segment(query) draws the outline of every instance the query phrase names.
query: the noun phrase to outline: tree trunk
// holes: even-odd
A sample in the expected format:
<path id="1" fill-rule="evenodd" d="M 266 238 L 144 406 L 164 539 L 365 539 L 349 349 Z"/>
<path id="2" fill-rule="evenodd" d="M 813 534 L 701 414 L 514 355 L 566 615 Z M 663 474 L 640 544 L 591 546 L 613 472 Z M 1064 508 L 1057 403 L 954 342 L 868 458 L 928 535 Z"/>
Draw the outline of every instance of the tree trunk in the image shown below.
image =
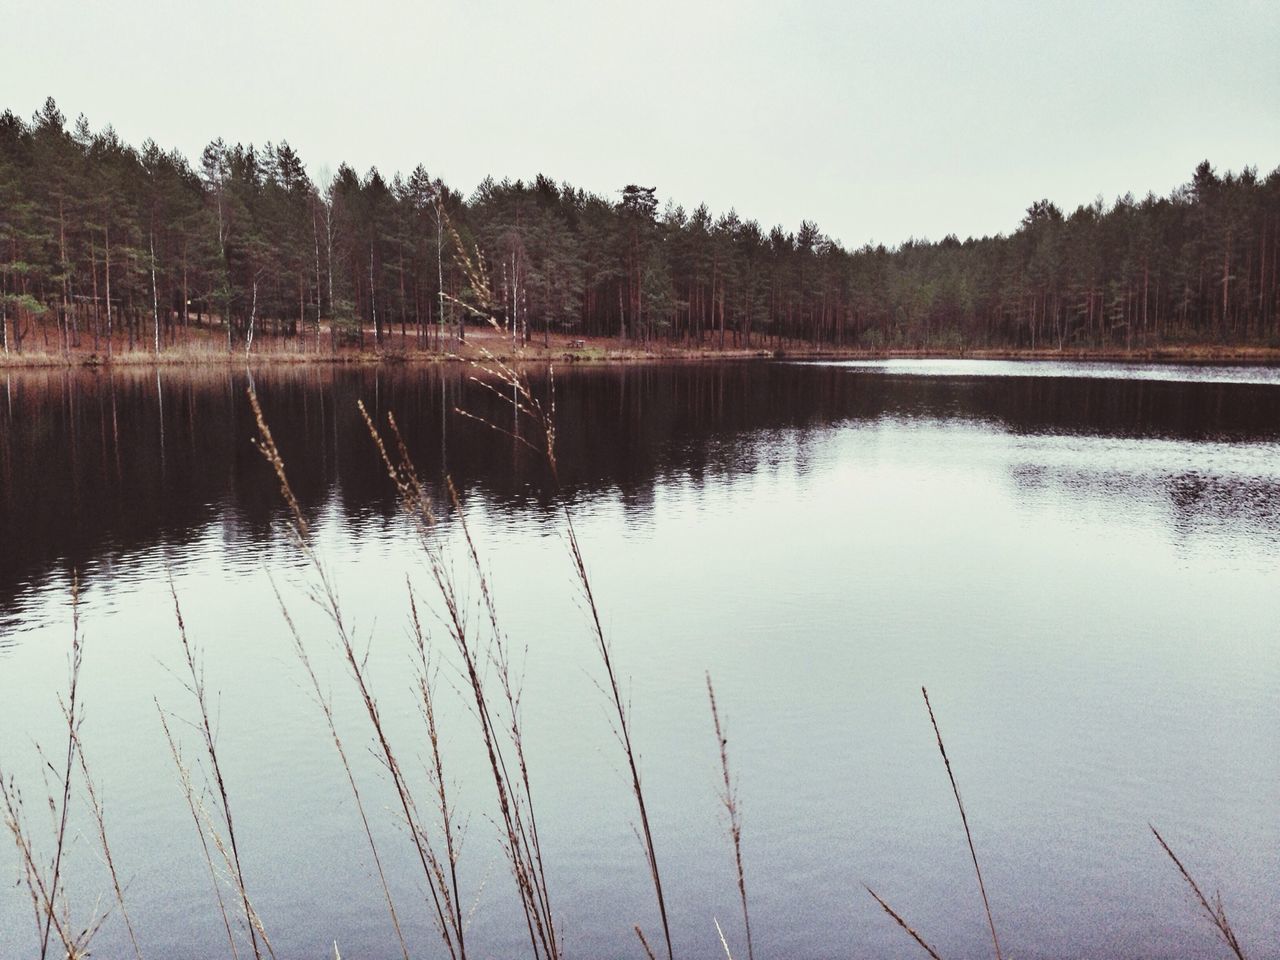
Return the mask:
<path id="1" fill-rule="evenodd" d="M 108 357 L 113 356 L 113 336 L 114 330 L 111 297 L 111 268 L 109 234 L 109 229 L 104 226 L 105 261 L 105 288 L 107 323 L 107 349 Z"/>
<path id="2" fill-rule="evenodd" d="M 154 353 L 158 356 L 160 352 L 160 326 L 158 310 L 158 297 L 156 279 L 154 236 L 153 229 L 149 235 L 150 269 L 150 273 L 153 296 Z"/>
<path id="3" fill-rule="evenodd" d="M 253 343 L 255 328 L 257 295 L 258 289 L 258 280 L 255 275 L 252 286 L 252 298 L 247 330 L 245 355 L 247 360 Z"/>

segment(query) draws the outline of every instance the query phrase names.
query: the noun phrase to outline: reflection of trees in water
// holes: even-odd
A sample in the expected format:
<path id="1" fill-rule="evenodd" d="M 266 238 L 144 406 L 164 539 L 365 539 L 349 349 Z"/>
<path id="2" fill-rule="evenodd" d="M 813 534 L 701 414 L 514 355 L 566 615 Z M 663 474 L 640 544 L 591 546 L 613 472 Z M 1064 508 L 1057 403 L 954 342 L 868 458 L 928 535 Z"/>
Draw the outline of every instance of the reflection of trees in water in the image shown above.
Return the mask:
<path id="1" fill-rule="evenodd" d="M 1173 521 L 1180 532 L 1188 532 L 1205 517 L 1246 527 L 1267 529 L 1280 533 L 1280 477 L 1222 477 L 1188 472 L 1167 478 L 1165 485 L 1172 509 Z"/>
<path id="2" fill-rule="evenodd" d="M 694 484 L 786 465 L 803 476 L 825 427 L 893 418 L 983 421 L 1017 433 L 1242 440 L 1280 437 L 1280 390 L 1263 386 L 1034 378 L 923 378 L 806 365 L 746 363 L 622 366 L 557 369 L 554 381 L 560 475 L 571 498 L 616 495 L 626 511 L 649 513 L 656 484 L 675 478 Z M 263 538 L 282 509 L 271 473 L 249 442 L 254 430 L 244 391 L 249 374 L 218 369 L 30 371 L 6 374 L 0 435 L 0 605 L 53 568 L 86 567 L 96 558 L 163 544 L 187 544 L 216 520 L 243 537 Z M 473 371 L 450 365 L 437 367 L 306 367 L 257 370 L 252 376 L 304 509 L 312 516 L 334 501 L 346 517 L 393 514 L 393 498 L 355 406 L 361 398 L 377 420 L 394 410 L 422 476 L 438 485 L 447 470 L 465 496 L 480 496 L 500 512 L 546 512 L 551 508 L 543 462 L 520 444 L 451 412 L 460 406 L 505 428 L 512 422 L 508 401 L 472 381 Z M 1274 489 L 1234 489 L 1227 477 L 1198 492 L 1193 478 L 1167 488 L 1176 511 L 1236 516 L 1243 522 L 1274 523 Z M 1057 481 L 1015 475 L 1015 483 L 1066 482 L 1084 491 L 1141 491 L 1100 471 Z M 535 390 L 545 394 L 550 384 L 545 370 L 531 370 Z"/>
<path id="3" fill-rule="evenodd" d="M 1178 536 L 1188 535 L 1208 522 L 1245 531 L 1263 529 L 1280 535 L 1280 475 L 1211 474 L 1190 470 L 1169 470 L 1123 469 L 1019 463 L 1010 468 L 1009 475 L 1020 497 L 1029 500 L 1069 497 L 1083 503 L 1111 503 L 1128 500 L 1136 506 L 1165 507 L 1168 521 Z"/>

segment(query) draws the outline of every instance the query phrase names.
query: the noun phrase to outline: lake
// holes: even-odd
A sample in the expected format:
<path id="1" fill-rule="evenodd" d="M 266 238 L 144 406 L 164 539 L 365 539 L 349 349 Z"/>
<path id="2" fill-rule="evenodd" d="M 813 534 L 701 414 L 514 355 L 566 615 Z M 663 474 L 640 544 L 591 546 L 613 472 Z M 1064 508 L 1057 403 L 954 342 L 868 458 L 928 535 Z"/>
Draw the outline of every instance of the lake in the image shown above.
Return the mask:
<path id="1" fill-rule="evenodd" d="M 740 960 L 746 953 L 704 674 L 713 676 L 739 795 L 755 950 L 760 957 L 916 957 L 920 951 L 863 891 L 869 883 L 947 958 L 990 956 L 990 940 L 965 837 L 919 689 L 927 685 L 963 799 L 1007 956 L 1161 958 L 1227 955 L 1147 827 L 1154 823 L 1208 891 L 1220 889 L 1235 930 L 1253 960 L 1280 958 L 1280 369 L 1257 367 L 950 361 L 572 367 L 529 371 L 533 393 L 555 404 L 560 490 L 539 455 L 503 431 L 517 427 L 508 400 L 458 366 L 0 372 L 0 766 L 23 785 L 31 826 L 46 851 L 50 834 L 34 741 L 60 755 L 58 695 L 66 689 L 72 570 L 80 577 L 85 755 L 104 801 L 112 848 L 145 956 L 225 957 L 229 950 L 199 842 L 156 711 L 171 715 L 188 763 L 199 756 L 169 580 L 203 660 L 248 888 L 280 957 L 400 956 L 348 783 L 285 626 L 276 590 L 302 632 L 348 748 L 413 956 L 444 956 L 390 785 L 325 613 L 308 599 L 317 577 L 291 541 L 278 483 L 256 449 L 246 389 L 252 379 L 323 561 L 359 642 L 388 727 L 415 782 L 425 785 L 426 735 L 415 705 L 408 580 L 438 658 L 437 693 L 446 777 L 466 832 L 460 862 L 473 956 L 526 956 L 528 939 L 495 827 L 493 787 L 428 566 L 355 406 L 395 413 L 423 480 L 439 499 L 436 536 L 474 618 L 478 591 L 460 549 L 463 519 L 474 537 L 521 675 L 524 738 L 553 905 L 569 957 L 642 957 L 632 926 L 661 939 L 626 770 L 600 686 L 603 672 L 565 542 L 564 504 L 572 515 L 630 709 L 678 957 L 720 957 L 717 919 Z M 0 957 L 31 957 L 34 926 L 12 843 L 0 844 Z M 78 791 L 67 877 L 75 917 L 112 895 Z M 123 924 L 111 916 L 95 943 L 100 957 L 128 954 Z M 461 513 L 443 497 L 446 475 L 459 489 Z"/>

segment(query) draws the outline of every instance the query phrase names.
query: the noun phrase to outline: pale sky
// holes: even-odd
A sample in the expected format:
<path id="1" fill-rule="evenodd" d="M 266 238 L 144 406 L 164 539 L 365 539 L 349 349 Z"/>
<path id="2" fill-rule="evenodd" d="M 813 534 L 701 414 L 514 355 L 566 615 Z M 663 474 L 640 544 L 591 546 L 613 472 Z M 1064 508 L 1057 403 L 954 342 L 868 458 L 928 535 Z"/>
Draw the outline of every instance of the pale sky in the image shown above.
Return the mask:
<path id="1" fill-rule="evenodd" d="M 289 140 L 315 176 L 345 160 L 358 170 L 408 171 L 419 162 L 467 193 L 485 176 L 530 178 L 538 172 L 605 194 L 632 182 L 657 187 L 659 196 L 794 229 L 806 217 L 847 245 L 1010 232 L 1031 200 L 1046 196 L 1066 208 L 1130 191 L 1168 193 L 1206 156 L 1221 170 L 1254 165 L 1264 174 L 1280 165 L 1280 1 L 1052 2 L 1021 0 L 870 3 L 656 0 L 642 4 L 592 0 L 447 0 L 346 2 L 6 0 L 0 16 L 0 104 L 28 117 L 51 93 L 71 120 L 83 111 L 95 129 L 109 123 L 135 146 L 148 136 L 197 160 L 203 145 L 215 137 L 248 143 Z"/>

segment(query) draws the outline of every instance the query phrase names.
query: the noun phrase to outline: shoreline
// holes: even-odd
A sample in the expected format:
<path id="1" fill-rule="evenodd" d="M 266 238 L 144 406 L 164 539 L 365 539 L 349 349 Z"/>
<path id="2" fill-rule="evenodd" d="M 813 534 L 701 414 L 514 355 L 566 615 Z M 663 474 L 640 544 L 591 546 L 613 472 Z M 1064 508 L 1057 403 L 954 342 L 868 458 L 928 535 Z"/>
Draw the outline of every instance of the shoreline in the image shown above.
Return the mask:
<path id="1" fill-rule="evenodd" d="M 591 365 L 774 360 L 853 360 L 876 361 L 903 359 L 936 360 L 1063 361 L 1136 363 L 1249 364 L 1280 364 L 1280 347 L 1209 345 L 1166 345 L 1138 348 L 1091 347 L 1068 349 L 991 348 L 955 349 L 913 348 L 883 349 L 820 347 L 804 344 L 780 347 L 705 347 L 665 345 L 653 349 L 603 338 L 581 341 L 565 346 L 530 344 L 514 351 L 507 341 L 478 336 L 447 351 L 388 347 L 378 350 L 348 348 L 314 351 L 263 347 L 247 356 L 242 352 L 178 345 L 158 354 L 142 349 L 115 351 L 112 355 L 81 349 L 0 354 L 0 370 L 135 368 L 140 367 L 342 365 L 382 365 L 503 362 L 584 364 Z"/>

